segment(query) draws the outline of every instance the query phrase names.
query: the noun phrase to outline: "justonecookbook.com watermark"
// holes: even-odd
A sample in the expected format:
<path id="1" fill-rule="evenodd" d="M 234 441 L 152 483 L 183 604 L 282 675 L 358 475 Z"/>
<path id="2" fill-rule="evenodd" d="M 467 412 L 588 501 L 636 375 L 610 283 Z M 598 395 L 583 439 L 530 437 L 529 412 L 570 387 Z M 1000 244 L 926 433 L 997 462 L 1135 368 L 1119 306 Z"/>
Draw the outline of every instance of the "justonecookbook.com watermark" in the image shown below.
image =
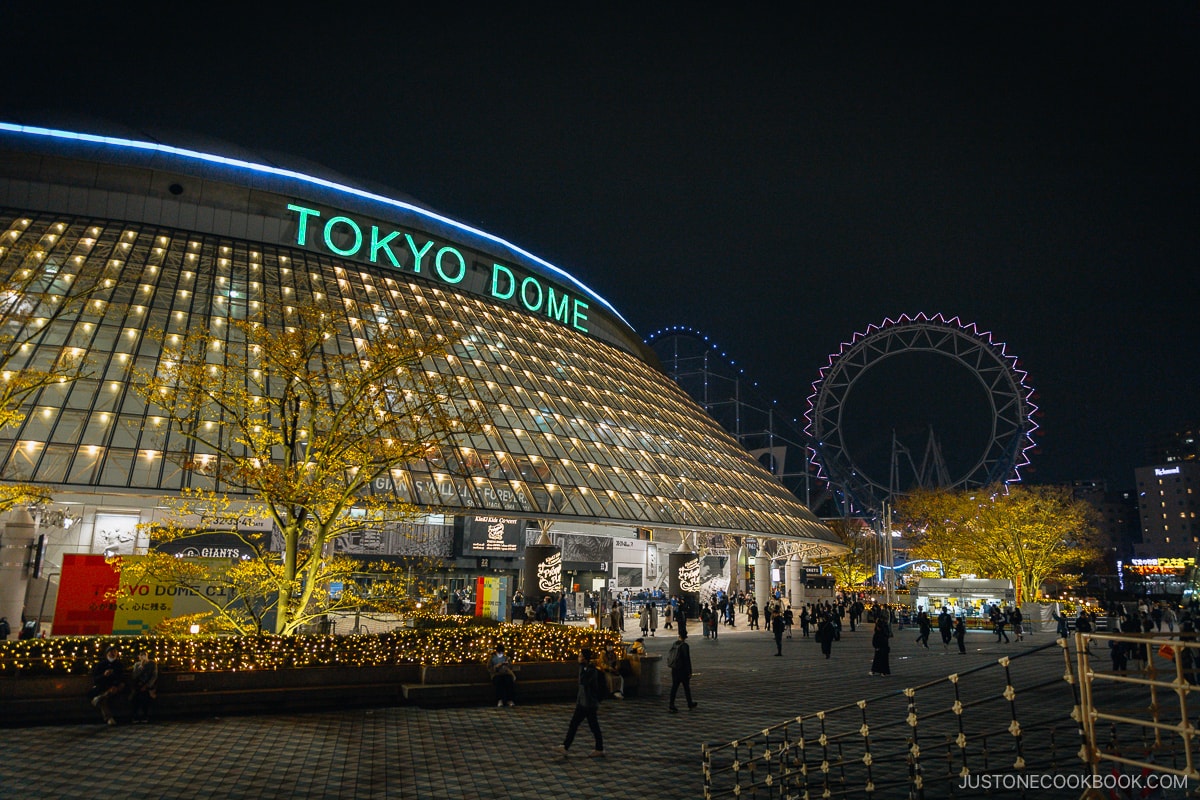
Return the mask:
<path id="1" fill-rule="evenodd" d="M 975 790 L 1043 790 L 1062 789 L 1078 791 L 1093 789 L 1105 791 L 1140 792 L 1151 792 L 1162 790 L 1186 789 L 1188 785 L 1186 776 L 1162 773 L 1138 774 L 1113 774 L 1025 773 L 976 773 L 960 777 L 959 788 Z"/>

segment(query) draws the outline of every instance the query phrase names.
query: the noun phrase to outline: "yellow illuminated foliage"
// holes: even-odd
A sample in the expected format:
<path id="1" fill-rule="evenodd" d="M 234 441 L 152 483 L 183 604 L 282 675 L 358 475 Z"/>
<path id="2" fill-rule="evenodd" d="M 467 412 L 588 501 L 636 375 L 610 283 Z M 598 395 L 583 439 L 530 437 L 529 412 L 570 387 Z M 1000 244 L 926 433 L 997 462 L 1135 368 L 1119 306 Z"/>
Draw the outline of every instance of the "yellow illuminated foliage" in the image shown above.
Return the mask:
<path id="1" fill-rule="evenodd" d="M 983 576 L 1013 580 L 1017 603 L 1035 600 L 1044 580 L 1065 568 L 1085 564 L 1098 557 L 1095 511 L 1088 503 L 1074 498 L 1067 487 L 1010 485 L 971 490 L 922 490 L 903 499 L 897 506 L 897 516 L 916 542 L 912 554 L 937 558 L 944 553 L 967 570 Z M 947 571 L 948 578 L 959 573 Z"/>
<path id="2" fill-rule="evenodd" d="M 875 574 L 875 566 L 878 562 L 878 544 L 874 532 L 857 520 L 836 519 L 825 522 L 848 549 L 837 556 L 817 560 L 823 571 L 833 576 L 838 586 L 851 587 L 864 583 Z"/>
<path id="3" fill-rule="evenodd" d="M 214 529 L 212 521 L 237 516 L 271 520 L 282 541 L 282 552 L 273 551 L 265 535 L 237 534 L 257 556 L 234 566 L 225 574 L 205 576 L 230 587 L 236 602 L 212 603 L 215 629 L 253 632 L 270 610 L 275 613 L 275 634 L 293 634 L 327 613 L 367 606 L 383 612 L 403 609 L 410 594 L 398 569 L 385 564 L 367 566 L 336 554 L 335 541 L 363 528 L 411 520 L 421 511 L 391 492 L 391 471 L 425 460 L 437 461 L 454 440 L 482 429 L 481 408 L 471 383 L 454 380 L 443 363 L 454 341 L 431 327 L 356 324 L 352 336 L 335 322 L 346 314 L 315 302 L 286 309 L 285 319 L 230 320 L 231 335 L 220 339 L 199 328 L 177 337 L 154 332 L 164 351 L 156 372 L 136 372 L 134 387 L 155 413 L 164 417 L 187 446 L 169 454 L 194 475 L 193 485 L 171 503 L 171 517 L 150 531 L 155 541 L 166 542 Z M 158 557 L 130 567 L 187 585 L 201 578 Z M 344 584 L 340 595 L 330 597 L 330 583 Z M 231 494 L 250 499 L 232 504 Z"/>

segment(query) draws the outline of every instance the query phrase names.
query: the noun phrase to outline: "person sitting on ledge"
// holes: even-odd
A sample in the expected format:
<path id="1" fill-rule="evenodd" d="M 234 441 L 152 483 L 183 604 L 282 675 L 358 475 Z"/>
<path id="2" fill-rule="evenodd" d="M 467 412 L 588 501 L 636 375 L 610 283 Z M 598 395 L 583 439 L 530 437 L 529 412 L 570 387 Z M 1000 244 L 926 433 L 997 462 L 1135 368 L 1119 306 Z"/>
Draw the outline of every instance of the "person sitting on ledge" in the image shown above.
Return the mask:
<path id="1" fill-rule="evenodd" d="M 120 649 L 114 645 L 107 648 L 104 659 L 92 668 L 93 686 L 89 693 L 92 705 L 99 708 L 106 725 L 115 725 L 116 721 L 110 709 L 110 698 L 125 689 L 125 668 L 120 659 Z"/>
<path id="2" fill-rule="evenodd" d="M 616 652 L 613 643 L 607 643 L 600 657 L 599 668 L 604 675 L 607 685 L 607 690 L 611 696 L 617 699 L 624 699 L 624 679 L 620 672 L 620 657 Z"/>

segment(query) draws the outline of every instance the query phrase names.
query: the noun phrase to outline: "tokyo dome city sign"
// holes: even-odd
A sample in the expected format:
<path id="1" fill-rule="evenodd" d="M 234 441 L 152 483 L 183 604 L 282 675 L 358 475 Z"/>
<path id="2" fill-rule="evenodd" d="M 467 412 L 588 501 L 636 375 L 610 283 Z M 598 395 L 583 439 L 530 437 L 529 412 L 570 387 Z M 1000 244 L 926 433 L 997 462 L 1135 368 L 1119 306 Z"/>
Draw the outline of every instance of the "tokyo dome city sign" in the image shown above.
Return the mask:
<path id="1" fill-rule="evenodd" d="M 368 262 L 433 277 L 446 284 L 460 284 L 467 275 L 467 261 L 460 250 L 449 244 L 441 244 L 397 230 L 384 231 L 374 224 L 361 224 L 350 217 L 339 215 L 323 219 L 319 210 L 289 203 L 287 209 L 297 215 L 297 244 L 303 247 L 318 246 L 342 258 L 365 258 Z M 532 275 L 518 277 L 510 267 L 493 262 L 486 292 L 494 299 L 514 304 L 587 334 L 588 303 Z M 411 260 L 411 266 L 405 267 L 404 260 Z"/>

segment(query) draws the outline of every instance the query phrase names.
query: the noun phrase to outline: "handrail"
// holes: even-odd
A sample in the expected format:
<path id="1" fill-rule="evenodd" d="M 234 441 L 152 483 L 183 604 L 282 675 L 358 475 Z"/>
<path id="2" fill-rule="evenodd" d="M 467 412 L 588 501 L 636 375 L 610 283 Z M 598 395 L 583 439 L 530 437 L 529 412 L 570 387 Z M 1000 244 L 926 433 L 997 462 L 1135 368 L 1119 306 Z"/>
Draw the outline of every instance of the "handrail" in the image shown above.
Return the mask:
<path id="1" fill-rule="evenodd" d="M 899 792 L 918 798 L 933 784 L 961 780 L 976 772 L 1000 768 L 1026 772 L 1039 767 L 1059 767 L 1080 757 L 1078 744 L 1067 744 L 1081 735 L 1080 726 L 1063 718 L 1062 724 L 1045 714 L 1045 704 L 1025 706 L 1026 714 L 1018 719 L 1016 696 L 1039 690 L 1043 693 L 1064 680 L 1073 687 L 1075 703 L 1069 717 L 1076 721 L 1080 715 L 1078 682 L 1073 672 L 1068 640 L 1063 639 L 946 676 L 819 711 L 799 715 L 730 742 L 706 743 L 702 747 L 705 798 L 787 797 L 798 796 L 894 797 Z M 1035 662 L 1031 684 L 1014 680 L 1013 666 L 1053 647 L 1061 648 L 1064 672 L 1047 680 L 1045 662 Z M 988 682 L 987 675 L 1000 670 L 1000 686 Z M 1069 730 L 1067 743 L 1057 733 L 1061 727 Z M 1005 709 L 989 716 L 984 706 Z M 976 709 L 969 724 L 963 718 Z"/>
<path id="2" fill-rule="evenodd" d="M 1194 748 L 1197 731 L 1191 720 L 1188 698 L 1191 692 L 1200 689 L 1200 642 L 1193 638 L 1184 639 L 1173 633 L 1077 633 L 1075 634 L 1083 703 L 1081 720 L 1084 730 L 1085 756 L 1094 776 L 1098 775 L 1101 762 L 1107 761 L 1148 771 L 1182 776 L 1192 780 L 1200 780 Z M 1118 726 L 1127 726 L 1153 731 L 1154 742 L 1147 752 L 1167 751 L 1162 733 L 1177 735 L 1181 740 L 1184 765 L 1180 768 L 1145 758 L 1135 758 L 1117 749 Z M 1088 656 L 1092 640 L 1105 641 L 1111 645 L 1147 648 L 1159 644 L 1152 652 L 1146 652 L 1145 678 L 1120 671 L 1103 671 L 1092 668 Z M 1150 716 L 1146 718 L 1100 710 L 1092 687 L 1097 680 L 1148 688 L 1150 701 L 1146 708 Z M 1167 718 L 1168 705 L 1159 703 L 1159 689 L 1174 693 L 1178 703 L 1178 721 Z M 1162 646 L 1170 647 L 1173 668 L 1161 679 L 1154 658 L 1162 656 Z M 1111 723 L 1112 733 L 1110 747 L 1102 746 L 1098 739 L 1097 724 L 1101 721 Z"/>

